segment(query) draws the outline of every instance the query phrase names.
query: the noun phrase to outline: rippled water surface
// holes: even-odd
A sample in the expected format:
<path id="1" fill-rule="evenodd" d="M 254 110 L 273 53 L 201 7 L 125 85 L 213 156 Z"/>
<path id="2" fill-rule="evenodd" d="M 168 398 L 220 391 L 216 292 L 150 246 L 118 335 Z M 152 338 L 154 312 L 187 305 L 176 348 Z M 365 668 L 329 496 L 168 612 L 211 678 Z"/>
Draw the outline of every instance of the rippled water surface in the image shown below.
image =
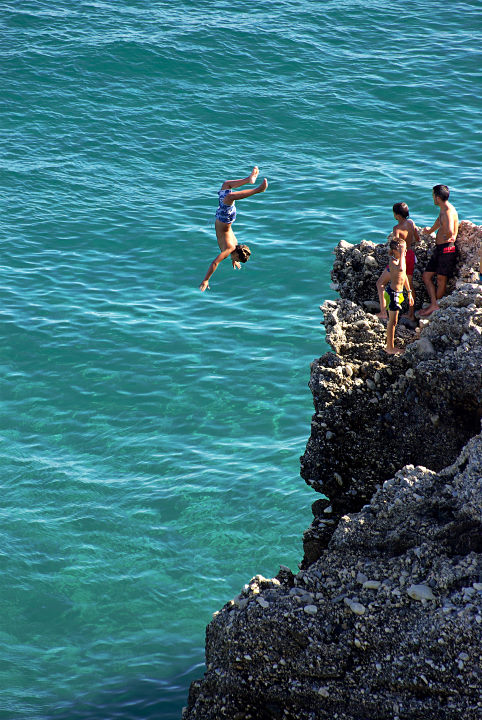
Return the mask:
<path id="1" fill-rule="evenodd" d="M 480 223 L 480 2 L 452 2 L 448 17 L 434 1 L 396 4 L 383 0 L 316 2 L 309 0 L 247 1 L 65 0 L 5 0 L 0 14 L 1 162 L 0 225 L 1 422 L 0 623 L 0 717 L 9 720 L 179 719 L 190 681 L 203 674 L 204 629 L 212 614 L 257 572 L 273 576 L 282 562 L 296 569 L 314 495 L 299 477 L 299 459 L 309 434 L 312 398 L 307 387 L 310 360 L 326 351 L 318 304 L 328 297 L 333 246 L 341 239 L 384 241 L 393 224 L 391 204 L 404 199 L 418 225 L 433 223 L 432 184 L 448 183 L 461 217 Z M 235 274 L 226 262 L 218 268 L 204 296 L 197 288 L 216 252 L 213 217 L 221 181 L 246 175 L 255 162 L 270 182 L 267 193 L 239 202 L 235 234 L 253 250 L 250 262 Z"/>

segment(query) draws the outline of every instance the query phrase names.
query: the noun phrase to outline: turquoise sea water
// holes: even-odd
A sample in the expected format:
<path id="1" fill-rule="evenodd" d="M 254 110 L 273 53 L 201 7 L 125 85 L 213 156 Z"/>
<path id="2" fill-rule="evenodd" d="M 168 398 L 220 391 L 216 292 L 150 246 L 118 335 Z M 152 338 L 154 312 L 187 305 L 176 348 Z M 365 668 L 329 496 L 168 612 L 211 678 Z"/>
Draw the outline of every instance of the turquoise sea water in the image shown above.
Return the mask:
<path id="1" fill-rule="evenodd" d="M 0 222 L 1 429 L 0 616 L 0 717 L 11 720 L 179 718 L 190 681 L 203 674 L 205 624 L 255 574 L 275 575 L 281 562 L 296 569 L 314 495 L 299 477 L 299 459 L 309 434 L 312 402 L 307 385 L 310 361 L 326 351 L 318 305 L 328 297 L 333 246 L 341 239 L 384 241 L 393 224 L 391 204 L 404 199 L 418 225 L 433 223 L 432 184 L 448 183 L 461 217 L 480 223 L 480 39 L 482 3 L 453 1 L 447 14 L 438 3 L 409 0 L 400 7 L 387 0 L 214 2 L 135 0 L 5 0 L 0 11 L 1 167 Z M 270 183 L 267 193 L 239 202 L 235 233 L 253 249 L 250 262 L 235 274 L 226 261 L 213 276 L 209 293 L 196 289 L 216 253 L 213 218 L 221 181 L 246 175 L 255 162 Z"/>

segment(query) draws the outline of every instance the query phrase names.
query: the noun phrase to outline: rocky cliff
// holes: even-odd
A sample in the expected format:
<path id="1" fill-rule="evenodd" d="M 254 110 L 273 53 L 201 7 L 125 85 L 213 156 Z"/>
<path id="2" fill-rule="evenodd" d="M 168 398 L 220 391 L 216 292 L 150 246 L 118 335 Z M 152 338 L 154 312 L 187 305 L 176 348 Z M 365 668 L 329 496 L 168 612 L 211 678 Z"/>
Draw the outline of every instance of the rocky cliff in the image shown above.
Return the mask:
<path id="1" fill-rule="evenodd" d="M 297 575 L 282 567 L 276 579 L 257 576 L 213 618 L 206 635 L 207 671 L 203 680 L 193 683 L 182 720 L 270 720 L 285 718 L 301 720 L 432 720 L 479 719 L 482 715 L 480 686 L 482 610 L 481 519 L 482 436 L 480 430 L 482 347 L 482 286 L 475 282 L 482 228 L 463 221 L 458 235 L 459 261 L 457 275 L 438 311 L 416 328 L 397 326 L 397 343 L 407 349 L 403 356 L 388 356 L 383 351 L 386 329 L 375 315 L 375 279 L 386 264 L 386 245 L 339 243 L 332 275 L 341 298 L 322 305 L 327 339 L 333 350 L 312 363 L 310 384 L 315 406 L 309 441 L 300 465 L 302 477 L 323 496 L 313 503 L 313 523 L 304 535 L 304 557 Z M 422 268 L 434 239 L 424 236 L 417 252 Z M 427 298 L 417 269 L 414 276 L 418 306 Z"/>

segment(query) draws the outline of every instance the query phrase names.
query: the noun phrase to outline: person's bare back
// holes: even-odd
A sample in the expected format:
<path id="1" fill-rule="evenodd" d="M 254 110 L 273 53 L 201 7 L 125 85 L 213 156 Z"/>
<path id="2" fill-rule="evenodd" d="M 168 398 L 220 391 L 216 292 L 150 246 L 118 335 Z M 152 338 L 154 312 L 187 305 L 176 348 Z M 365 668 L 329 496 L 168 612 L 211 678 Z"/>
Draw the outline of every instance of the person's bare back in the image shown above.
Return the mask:
<path id="1" fill-rule="evenodd" d="M 412 245 L 419 241 L 419 236 L 418 231 L 413 220 L 407 218 L 397 223 L 393 228 L 393 236 L 405 241 L 407 249 L 411 249 Z"/>
<path id="2" fill-rule="evenodd" d="M 455 244 L 457 238 L 459 223 L 457 211 L 449 201 L 450 189 L 445 185 L 438 185 L 433 187 L 432 193 L 434 204 L 439 207 L 439 215 L 431 228 L 424 228 L 423 232 L 430 234 L 437 231 L 434 251 L 430 257 L 422 276 L 423 281 L 430 299 L 430 305 L 419 312 L 419 317 L 425 317 L 430 315 L 439 308 L 438 300 L 445 295 L 448 279 L 454 275 L 457 259 L 457 249 Z M 437 287 L 435 288 L 433 281 L 433 275 L 437 275 Z"/>
<path id="3" fill-rule="evenodd" d="M 440 185 L 434 187 L 432 193 L 434 204 L 439 207 L 439 214 L 435 222 L 431 228 L 424 228 L 424 232 L 430 234 L 436 231 L 436 244 L 439 245 L 449 243 L 455 243 L 457 237 L 459 224 L 458 214 L 454 206 L 448 201 L 449 193 L 448 186 Z"/>
<path id="4" fill-rule="evenodd" d="M 455 208 L 448 200 L 444 205 L 440 207 L 439 222 L 439 227 L 436 236 L 436 244 L 452 243 L 455 242 L 458 232 L 459 221 L 457 212 Z"/>

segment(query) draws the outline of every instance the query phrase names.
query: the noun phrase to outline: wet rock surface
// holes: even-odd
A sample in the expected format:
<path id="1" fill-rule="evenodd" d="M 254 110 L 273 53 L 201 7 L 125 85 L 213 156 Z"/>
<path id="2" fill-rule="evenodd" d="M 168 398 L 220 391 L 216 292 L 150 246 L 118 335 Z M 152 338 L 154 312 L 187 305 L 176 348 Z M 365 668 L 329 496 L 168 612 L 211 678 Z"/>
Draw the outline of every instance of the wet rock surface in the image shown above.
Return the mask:
<path id="1" fill-rule="evenodd" d="M 214 616 L 206 631 L 206 675 L 192 685 L 183 720 L 253 719 L 342 720 L 475 720 L 482 717 L 481 684 L 482 586 L 482 437 L 480 430 L 482 347 L 482 286 L 474 283 L 482 227 L 461 223 L 458 275 L 452 282 L 452 291 L 417 331 L 398 326 L 396 342 L 407 349 L 403 356 L 389 356 L 384 353 L 386 327 L 366 309 L 376 296 L 374 283 L 384 262 L 381 249 L 341 244 L 337 248 L 334 272 L 342 288 L 340 300 L 323 303 L 327 339 L 333 350 L 313 362 L 310 383 L 315 405 L 310 438 L 300 464 L 303 478 L 322 495 L 313 504 L 313 524 L 304 534 L 304 559 L 297 575 L 284 566 L 272 580 L 257 576 Z M 371 288 L 365 278 L 365 270 L 371 271 Z M 360 283 L 353 282 L 352 272 L 360 273 Z"/>

